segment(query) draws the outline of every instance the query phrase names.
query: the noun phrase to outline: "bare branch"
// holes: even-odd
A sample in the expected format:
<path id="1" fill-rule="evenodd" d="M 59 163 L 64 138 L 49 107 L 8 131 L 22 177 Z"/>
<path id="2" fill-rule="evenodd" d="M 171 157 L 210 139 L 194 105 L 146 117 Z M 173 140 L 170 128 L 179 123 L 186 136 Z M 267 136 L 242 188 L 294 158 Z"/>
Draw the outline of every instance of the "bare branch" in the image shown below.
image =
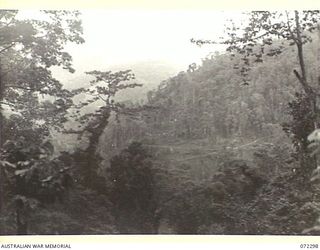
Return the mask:
<path id="1" fill-rule="evenodd" d="M 12 44 L 8 46 L 1 50 L 0 49 L 0 54 L 4 52 L 15 45 L 14 41 Z"/>
<path id="2" fill-rule="evenodd" d="M 16 106 L 14 104 L 2 101 L 0 101 L 0 105 L 1 104 L 9 106 L 14 107 Z"/>
<path id="3" fill-rule="evenodd" d="M 106 102 L 108 102 L 108 100 L 103 98 L 102 96 L 98 94 L 97 96 L 103 101 Z"/>
<path id="4" fill-rule="evenodd" d="M 6 85 L 6 87 L 16 88 L 30 91 L 35 91 L 35 89 L 31 88 L 24 87 L 19 85 Z"/>

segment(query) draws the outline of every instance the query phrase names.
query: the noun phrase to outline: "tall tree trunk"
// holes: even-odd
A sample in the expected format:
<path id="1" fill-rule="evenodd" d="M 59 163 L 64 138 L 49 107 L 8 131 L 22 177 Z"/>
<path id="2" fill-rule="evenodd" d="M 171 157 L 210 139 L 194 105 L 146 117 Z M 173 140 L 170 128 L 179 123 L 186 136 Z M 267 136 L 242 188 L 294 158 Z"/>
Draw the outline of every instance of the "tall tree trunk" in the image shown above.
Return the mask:
<path id="1" fill-rule="evenodd" d="M 304 90 L 310 101 L 310 105 L 312 109 L 312 113 L 314 117 L 314 129 L 318 128 L 317 127 L 316 114 L 316 96 L 313 89 L 310 86 L 307 80 L 307 73 L 305 64 L 304 59 L 303 47 L 303 43 L 301 35 L 301 29 L 300 24 L 299 15 L 298 11 L 295 11 L 296 32 L 296 42 L 298 53 L 298 57 L 301 74 L 299 74 L 295 69 L 294 72 L 295 74 L 302 86 Z"/>
<path id="2" fill-rule="evenodd" d="M 84 181 L 84 182 L 86 186 L 90 187 L 94 186 L 95 182 L 95 178 L 97 174 L 98 165 L 97 165 L 99 161 L 97 151 L 99 144 L 99 140 L 104 131 L 108 124 L 110 115 L 111 113 L 110 109 L 108 109 L 104 111 L 104 112 L 99 123 L 95 128 L 90 130 L 91 135 L 89 138 L 89 143 L 86 151 L 88 159 L 87 164 L 87 168 L 86 175 Z"/>
<path id="3" fill-rule="evenodd" d="M 301 33 L 300 21 L 299 16 L 299 12 L 295 11 L 296 36 L 294 39 L 297 47 L 298 53 L 298 58 L 300 69 L 300 73 L 294 69 L 294 73 L 301 84 L 305 93 L 306 94 L 310 104 L 312 117 L 313 117 L 313 130 L 317 128 L 317 110 L 316 103 L 317 97 L 315 92 L 313 88 L 309 84 L 307 78 L 307 74 L 306 67 L 304 59 L 303 44 Z M 317 157 L 315 156 L 313 157 L 307 157 L 307 159 L 302 159 L 301 165 L 306 171 L 306 177 L 311 174 L 312 170 L 317 168 Z M 303 149 L 302 155 L 308 155 L 307 149 Z"/>

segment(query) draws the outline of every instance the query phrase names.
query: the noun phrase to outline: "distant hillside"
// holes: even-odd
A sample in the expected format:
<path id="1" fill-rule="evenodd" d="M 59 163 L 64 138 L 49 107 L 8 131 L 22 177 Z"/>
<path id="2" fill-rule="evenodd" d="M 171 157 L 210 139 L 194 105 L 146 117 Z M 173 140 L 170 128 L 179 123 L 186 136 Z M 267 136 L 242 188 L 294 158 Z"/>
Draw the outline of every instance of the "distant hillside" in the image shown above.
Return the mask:
<path id="1" fill-rule="evenodd" d="M 117 65 L 106 70 L 116 71 L 130 69 L 134 72 L 136 78 L 135 82 L 143 85 L 142 87 L 138 87 L 134 89 L 127 89 L 124 91 L 119 93 L 117 97 L 116 97 L 118 101 L 145 102 L 147 94 L 150 90 L 156 89 L 161 82 L 176 74 L 178 69 L 173 65 L 157 61 L 151 61 L 149 62 L 139 62 L 128 65 Z M 90 77 L 83 72 L 77 72 L 74 74 L 68 74 L 64 71 L 54 69 L 53 72 L 54 76 L 62 82 L 67 89 L 74 89 L 89 86 Z M 52 140 L 57 151 L 63 151 L 65 150 L 70 151 L 74 150 L 74 146 L 76 143 L 76 136 L 72 135 L 62 135 L 54 133 Z M 88 106 L 84 112 L 93 112 L 97 104 Z M 77 127 L 78 123 L 70 121 L 66 125 L 68 128 Z M 85 97 L 81 96 L 74 99 L 75 103 Z M 88 71 L 93 70 L 89 67 Z"/>
<path id="2" fill-rule="evenodd" d="M 144 61 L 142 62 L 138 62 L 126 65 L 116 65 L 106 69 L 105 70 L 117 71 L 131 69 L 136 77 L 135 83 L 136 82 L 144 85 L 139 88 L 134 89 L 130 89 L 119 93 L 117 97 L 119 101 L 138 101 L 145 100 L 147 92 L 155 88 L 164 80 L 178 73 L 179 70 L 177 66 L 170 64 L 166 62 L 156 61 Z M 54 76 L 58 79 L 64 84 L 66 88 L 71 89 L 83 87 L 88 86 L 88 84 L 91 79 L 91 77 L 87 75 L 83 72 L 78 72 L 78 71 L 74 74 L 66 74 L 66 72 L 54 68 L 53 72 Z M 88 71 L 93 70 L 92 68 L 88 67 Z"/>

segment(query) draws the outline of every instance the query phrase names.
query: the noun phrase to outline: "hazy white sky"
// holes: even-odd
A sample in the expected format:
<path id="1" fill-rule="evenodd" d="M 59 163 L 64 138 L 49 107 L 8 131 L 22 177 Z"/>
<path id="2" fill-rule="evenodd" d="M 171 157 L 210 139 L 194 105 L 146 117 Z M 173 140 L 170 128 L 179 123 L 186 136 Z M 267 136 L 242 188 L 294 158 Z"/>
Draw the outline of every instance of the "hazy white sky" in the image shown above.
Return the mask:
<path id="1" fill-rule="evenodd" d="M 88 70 L 88 65 L 93 69 L 100 68 L 102 69 L 111 65 L 115 65 L 131 63 L 142 61 L 161 61 L 176 65 L 179 69 L 183 70 L 187 68 L 189 64 L 195 62 L 199 63 L 208 53 L 221 48 L 212 46 L 205 46 L 200 48 L 190 42 L 190 38 L 201 38 L 205 39 L 216 38 L 223 35 L 223 30 L 226 18 L 234 17 L 238 17 L 241 13 L 233 12 L 191 11 L 166 11 L 144 10 L 145 11 L 115 10 L 110 11 L 104 10 L 82 11 L 85 44 L 76 46 L 72 45 L 69 49 L 74 59 L 74 65 L 77 70 Z"/>
<path id="2" fill-rule="evenodd" d="M 58 75 L 62 74 L 64 79 L 72 78 L 81 73 L 95 69 L 100 70 L 108 70 L 110 66 L 132 64 L 136 62 L 157 61 L 175 66 L 178 72 L 187 69 L 190 64 L 194 62 L 198 64 L 211 52 L 224 49 L 220 46 L 216 45 L 211 45 L 199 47 L 189 41 L 191 38 L 200 39 L 214 39 L 223 35 L 225 20 L 232 18 L 240 21 L 241 12 L 232 11 L 225 12 L 219 11 L 189 10 L 122 10 L 82 10 L 82 15 L 85 43 L 80 45 L 69 44 L 66 49 L 72 55 L 74 68 L 76 69 L 76 74 L 68 75 L 66 71 L 54 70 Z M 27 18 L 35 18 L 38 14 L 34 11 L 23 11 L 21 15 Z"/>

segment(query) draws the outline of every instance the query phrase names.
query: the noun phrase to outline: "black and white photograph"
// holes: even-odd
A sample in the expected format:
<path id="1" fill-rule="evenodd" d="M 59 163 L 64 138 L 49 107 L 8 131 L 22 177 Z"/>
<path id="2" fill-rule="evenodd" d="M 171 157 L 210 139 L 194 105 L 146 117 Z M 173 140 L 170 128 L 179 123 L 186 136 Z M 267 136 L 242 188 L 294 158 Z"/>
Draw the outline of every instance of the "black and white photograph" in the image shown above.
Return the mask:
<path id="1" fill-rule="evenodd" d="M 213 10 L 75 9 L 60 10 L 0 9 L 0 236 L 19 235 L 280 235 L 301 236 L 320 235 L 320 10 L 255 10 L 249 11 Z"/>

